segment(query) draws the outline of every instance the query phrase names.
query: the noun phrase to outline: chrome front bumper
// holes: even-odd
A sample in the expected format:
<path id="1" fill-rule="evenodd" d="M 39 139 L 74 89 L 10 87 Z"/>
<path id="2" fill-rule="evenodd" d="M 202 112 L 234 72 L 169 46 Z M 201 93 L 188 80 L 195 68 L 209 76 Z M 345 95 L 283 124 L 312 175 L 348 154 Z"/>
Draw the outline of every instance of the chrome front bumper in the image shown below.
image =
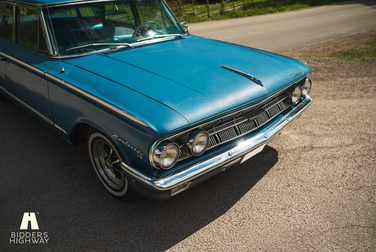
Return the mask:
<path id="1" fill-rule="evenodd" d="M 307 97 L 285 115 L 262 130 L 258 134 L 243 138 L 244 141 L 232 148 L 220 154 L 205 160 L 165 177 L 157 178 L 148 176 L 134 168 L 123 162 L 122 169 L 125 175 L 129 180 L 133 188 L 146 197 L 153 200 L 164 200 L 184 190 L 209 178 L 222 171 L 224 167 L 230 166 L 232 162 L 237 163 L 241 160 L 244 161 L 262 150 L 266 143 L 292 121 L 298 117 L 312 103 L 312 99 L 308 94 Z"/>

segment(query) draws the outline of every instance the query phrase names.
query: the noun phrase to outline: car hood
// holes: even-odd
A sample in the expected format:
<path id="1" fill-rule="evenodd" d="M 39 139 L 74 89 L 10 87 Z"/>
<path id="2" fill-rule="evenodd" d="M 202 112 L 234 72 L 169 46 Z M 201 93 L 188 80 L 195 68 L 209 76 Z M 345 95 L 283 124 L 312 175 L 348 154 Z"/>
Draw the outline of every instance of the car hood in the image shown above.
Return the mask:
<path id="1" fill-rule="evenodd" d="M 310 70 L 304 63 L 291 59 L 257 50 L 221 42 L 206 39 L 194 36 L 189 36 L 173 40 L 106 53 L 92 55 L 88 57 L 76 58 L 67 60 L 68 63 L 112 81 L 148 97 L 171 108 L 183 116 L 191 125 L 246 104 L 258 101 L 283 88 L 307 74 Z M 251 80 L 239 74 L 222 67 L 226 66 L 249 74 L 261 80 L 262 86 Z M 127 97 L 119 97 L 116 99 L 127 99 Z M 291 76 L 300 73 L 296 78 Z"/>

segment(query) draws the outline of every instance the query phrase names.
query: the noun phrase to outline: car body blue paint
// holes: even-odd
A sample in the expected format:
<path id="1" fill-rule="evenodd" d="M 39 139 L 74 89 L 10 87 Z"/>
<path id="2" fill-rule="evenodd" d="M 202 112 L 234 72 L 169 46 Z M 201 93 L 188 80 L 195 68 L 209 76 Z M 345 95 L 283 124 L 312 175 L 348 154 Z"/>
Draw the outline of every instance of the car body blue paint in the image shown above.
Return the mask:
<path id="1" fill-rule="evenodd" d="M 153 144 L 160 140 L 235 111 L 246 106 L 258 103 L 291 85 L 304 77 L 311 71 L 307 65 L 296 60 L 254 49 L 190 35 L 186 35 L 178 38 L 143 45 L 132 48 L 126 48 L 74 58 L 63 58 L 61 63 L 57 59 L 0 37 L 0 59 L 10 58 L 10 63 L 0 70 L 0 92 L 8 96 L 4 89 L 8 91 L 40 114 L 37 118 L 67 141 L 72 143 L 72 135 L 77 126 L 85 123 L 102 132 L 114 141 L 126 159 L 126 163 L 151 176 L 164 177 L 223 152 L 241 142 L 241 138 L 205 153 L 201 156 L 192 158 L 182 162 L 168 171 L 158 170 L 150 164 L 149 152 Z M 221 67 L 227 66 L 252 75 L 261 80 L 262 86 L 243 76 Z M 113 107 L 137 117 L 149 126 L 144 126 L 116 111 Z M 17 1 L 33 5 L 45 5 L 44 0 Z M 80 1 L 55 1 L 47 1 L 50 6 L 59 3 L 71 3 Z M 142 159 L 139 155 L 133 148 L 141 149 Z M 270 122 L 271 124 L 285 115 L 282 114 Z M 116 133 L 123 141 L 113 137 Z M 28 113 L 36 115 L 27 108 Z M 65 71 L 61 73 L 61 64 Z M 253 135 L 259 134 L 256 130 Z"/>
<path id="2" fill-rule="evenodd" d="M 235 107 L 254 102 L 271 94 L 295 81 L 311 71 L 305 64 L 290 59 L 266 55 L 246 48 L 192 36 L 179 39 L 136 48 L 131 48 L 83 58 L 78 58 L 66 60 L 71 64 L 115 81 L 120 84 L 154 99 L 166 105 L 181 114 L 192 125 L 229 110 Z M 251 74 L 260 79 L 264 86 L 263 88 L 252 81 L 221 67 L 222 64 Z M 290 74 L 300 72 L 304 71 L 302 75 L 292 78 Z M 110 68 L 103 68 L 101 64 L 113 66 Z M 125 76 L 124 72 L 132 73 Z"/>

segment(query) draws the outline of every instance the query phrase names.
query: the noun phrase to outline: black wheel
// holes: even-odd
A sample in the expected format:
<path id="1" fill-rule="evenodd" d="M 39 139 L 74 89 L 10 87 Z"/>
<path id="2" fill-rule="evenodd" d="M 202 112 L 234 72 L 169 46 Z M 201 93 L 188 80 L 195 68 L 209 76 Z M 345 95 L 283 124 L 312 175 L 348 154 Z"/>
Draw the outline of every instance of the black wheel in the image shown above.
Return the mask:
<path id="1" fill-rule="evenodd" d="M 88 148 L 91 161 L 95 171 L 105 188 L 113 195 L 122 200 L 128 201 L 135 200 L 138 196 L 137 192 L 129 186 L 128 181 L 121 170 L 121 164 L 125 159 L 115 144 L 106 136 L 101 132 L 93 130 L 89 132 L 88 143 Z"/>

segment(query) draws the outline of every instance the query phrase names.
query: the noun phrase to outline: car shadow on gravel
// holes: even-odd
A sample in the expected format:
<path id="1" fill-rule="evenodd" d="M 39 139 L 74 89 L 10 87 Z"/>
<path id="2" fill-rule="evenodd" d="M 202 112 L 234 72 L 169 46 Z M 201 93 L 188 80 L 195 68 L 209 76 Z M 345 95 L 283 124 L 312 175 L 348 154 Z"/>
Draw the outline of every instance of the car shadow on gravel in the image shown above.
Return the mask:
<path id="1" fill-rule="evenodd" d="M 82 144 L 75 148 L 70 147 L 67 143 L 11 102 L 0 102 L 0 140 L 2 144 L 0 148 L 1 155 L 0 164 L 1 219 L 0 246 L 8 251 L 18 250 L 41 251 L 163 251 L 175 245 L 223 215 L 237 203 L 278 162 L 278 152 L 273 148 L 266 146 L 263 151 L 243 164 L 234 166 L 214 177 L 164 202 L 154 202 L 143 198 L 131 203 L 119 201 L 110 195 L 102 186 L 91 166 L 87 153 L 86 146 Z M 24 212 L 36 212 L 39 226 L 38 232 L 47 232 L 49 239 L 48 244 L 29 244 L 9 243 L 13 232 L 20 232 L 20 224 Z M 32 232 L 36 230 L 28 230 L 24 232 Z"/>

